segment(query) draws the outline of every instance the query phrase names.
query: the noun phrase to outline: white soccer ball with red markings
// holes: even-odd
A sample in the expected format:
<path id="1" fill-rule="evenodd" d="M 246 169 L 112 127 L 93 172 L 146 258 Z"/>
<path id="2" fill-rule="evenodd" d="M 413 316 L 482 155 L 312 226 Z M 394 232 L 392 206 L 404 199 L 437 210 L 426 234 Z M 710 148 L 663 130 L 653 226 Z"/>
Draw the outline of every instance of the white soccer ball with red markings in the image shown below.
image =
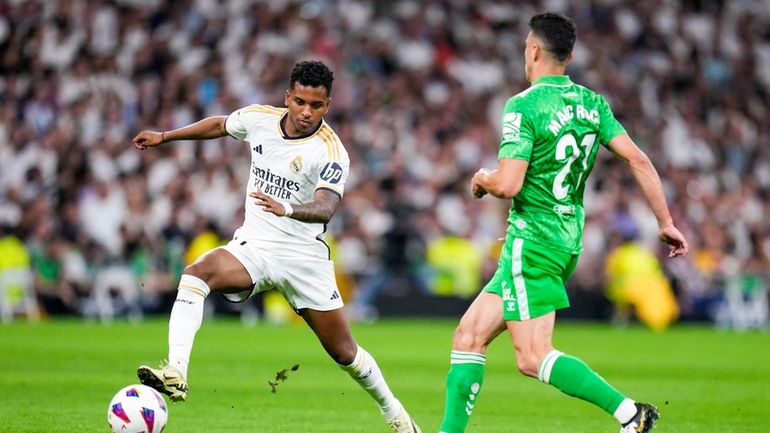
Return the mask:
<path id="1" fill-rule="evenodd" d="M 160 393 L 145 385 L 129 385 L 116 393 L 109 405 L 107 419 L 111 429 L 115 433 L 161 433 L 165 427 L 168 419 L 168 412 L 166 402 Z"/>

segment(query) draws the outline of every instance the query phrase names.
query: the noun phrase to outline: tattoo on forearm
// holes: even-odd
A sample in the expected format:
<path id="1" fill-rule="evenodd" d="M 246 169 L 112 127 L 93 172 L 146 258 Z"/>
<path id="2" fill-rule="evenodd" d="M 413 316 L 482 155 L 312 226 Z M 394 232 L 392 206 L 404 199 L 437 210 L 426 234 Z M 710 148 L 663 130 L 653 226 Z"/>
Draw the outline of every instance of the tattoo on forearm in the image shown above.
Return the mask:
<path id="1" fill-rule="evenodd" d="M 319 223 L 328 223 L 335 212 L 340 202 L 340 196 L 330 191 L 322 190 L 318 190 L 315 194 L 314 201 L 309 203 L 293 206 L 293 213 L 291 218 L 304 222 Z"/>

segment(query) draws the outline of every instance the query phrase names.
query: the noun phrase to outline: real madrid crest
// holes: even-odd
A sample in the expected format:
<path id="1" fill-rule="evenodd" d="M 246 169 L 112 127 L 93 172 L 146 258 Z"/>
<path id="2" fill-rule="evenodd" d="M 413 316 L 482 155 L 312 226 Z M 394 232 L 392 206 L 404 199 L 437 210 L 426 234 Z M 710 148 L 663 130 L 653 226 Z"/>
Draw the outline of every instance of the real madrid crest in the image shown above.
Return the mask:
<path id="1" fill-rule="evenodd" d="M 299 174 L 302 168 L 302 163 L 301 156 L 297 155 L 290 163 L 290 170 L 295 173 Z"/>

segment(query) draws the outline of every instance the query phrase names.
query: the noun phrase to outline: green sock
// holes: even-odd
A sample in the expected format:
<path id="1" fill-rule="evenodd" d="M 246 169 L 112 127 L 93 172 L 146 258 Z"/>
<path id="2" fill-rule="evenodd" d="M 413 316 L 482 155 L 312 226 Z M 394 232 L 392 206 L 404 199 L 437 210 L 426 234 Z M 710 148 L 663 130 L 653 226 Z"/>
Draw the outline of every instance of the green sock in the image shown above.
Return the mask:
<path id="1" fill-rule="evenodd" d="M 451 364 L 446 383 L 446 399 L 444 416 L 440 428 L 440 433 L 460 433 L 464 432 L 483 381 L 485 362 L 485 355 L 479 353 L 452 351 L 451 356 Z"/>
<path id="2" fill-rule="evenodd" d="M 619 406 L 625 397 L 580 359 L 563 353 L 553 349 L 545 357 L 539 369 L 538 379 L 544 382 L 549 383 L 564 393 L 581 399 L 594 404 L 612 415 Z"/>

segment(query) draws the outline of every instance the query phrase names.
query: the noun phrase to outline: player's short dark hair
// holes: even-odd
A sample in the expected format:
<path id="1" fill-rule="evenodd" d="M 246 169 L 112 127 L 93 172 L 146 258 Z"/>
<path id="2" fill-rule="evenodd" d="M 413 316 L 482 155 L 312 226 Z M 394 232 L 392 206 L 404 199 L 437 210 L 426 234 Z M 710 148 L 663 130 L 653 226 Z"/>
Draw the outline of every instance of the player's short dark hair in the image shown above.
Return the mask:
<path id="1" fill-rule="evenodd" d="M 577 35 L 577 29 L 574 21 L 570 18 L 562 14 L 550 12 L 533 15 L 529 21 L 529 26 L 533 34 L 545 42 L 546 46 L 544 49 L 553 54 L 556 59 L 560 61 L 566 60 L 573 50 Z"/>
<path id="2" fill-rule="evenodd" d="M 295 64 L 291 71 L 290 78 L 289 89 L 292 89 L 296 83 L 306 86 L 313 87 L 325 87 L 327 90 L 327 96 L 331 96 L 332 87 L 332 83 L 334 79 L 332 71 L 323 63 L 319 61 L 302 61 Z"/>

